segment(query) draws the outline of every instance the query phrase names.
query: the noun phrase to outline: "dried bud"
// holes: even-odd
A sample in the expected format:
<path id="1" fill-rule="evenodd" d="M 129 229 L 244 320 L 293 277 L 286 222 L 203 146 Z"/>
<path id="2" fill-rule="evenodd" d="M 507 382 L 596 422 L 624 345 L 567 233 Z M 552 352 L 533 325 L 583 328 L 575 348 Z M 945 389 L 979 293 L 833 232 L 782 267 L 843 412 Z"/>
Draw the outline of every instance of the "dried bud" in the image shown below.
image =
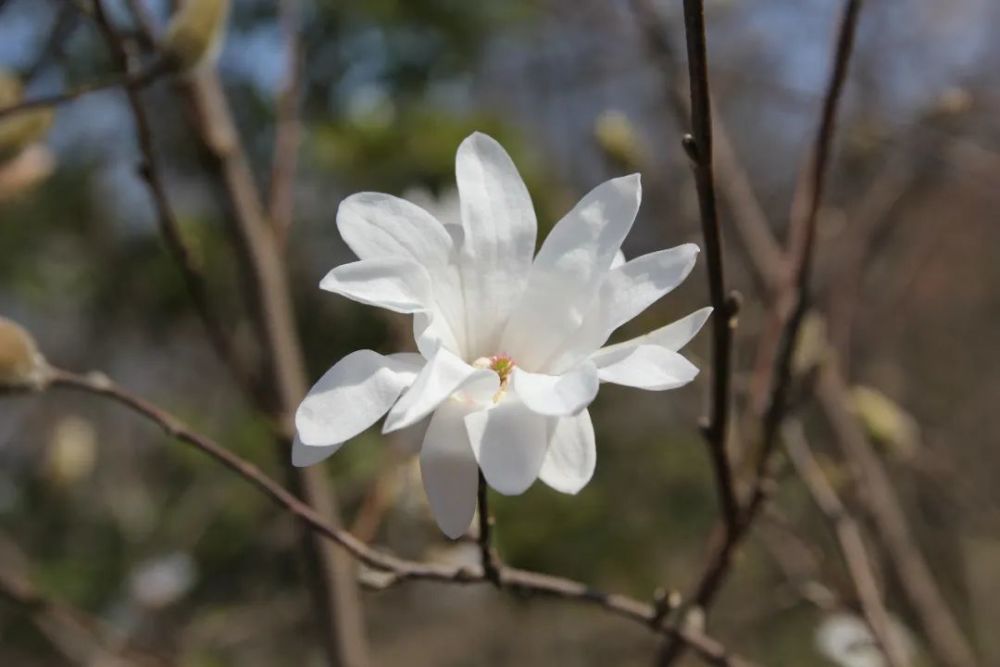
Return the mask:
<path id="1" fill-rule="evenodd" d="M 92 422 L 77 416 L 71 415 L 62 418 L 56 423 L 48 448 L 45 467 L 46 475 L 52 483 L 58 486 L 66 486 L 85 478 L 92 472 L 96 461 L 97 447 L 97 434 Z"/>
<path id="2" fill-rule="evenodd" d="M 222 46 L 230 5 L 229 0 L 185 0 L 168 25 L 164 46 L 164 51 L 168 60 L 181 71 L 191 71 L 203 65 L 213 64 Z"/>
<path id="3" fill-rule="evenodd" d="M 855 386 L 851 392 L 852 406 L 869 434 L 875 442 L 885 447 L 891 456 L 901 460 L 908 460 L 915 454 L 919 444 L 919 427 L 913 417 L 889 397 L 875 389 L 863 386 Z"/>
<path id="4" fill-rule="evenodd" d="M 623 168 L 629 170 L 639 169 L 646 161 L 646 156 L 634 127 L 630 120 L 622 113 L 618 111 L 605 111 L 596 120 L 594 128 L 594 135 L 600 147 L 608 158 Z"/>
<path id="5" fill-rule="evenodd" d="M 44 381 L 48 367 L 33 338 L 24 328 L 10 320 L 0 317 L 0 387 L 17 387 L 36 386 Z"/>

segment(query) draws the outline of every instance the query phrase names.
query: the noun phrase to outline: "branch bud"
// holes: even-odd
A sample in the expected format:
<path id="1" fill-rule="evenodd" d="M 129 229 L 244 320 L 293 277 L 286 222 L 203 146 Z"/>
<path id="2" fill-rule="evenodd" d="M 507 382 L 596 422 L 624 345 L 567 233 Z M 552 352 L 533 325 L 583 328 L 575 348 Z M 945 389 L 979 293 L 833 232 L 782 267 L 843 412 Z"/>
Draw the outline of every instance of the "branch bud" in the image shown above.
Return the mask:
<path id="1" fill-rule="evenodd" d="M 223 43 L 230 6 L 230 0 L 185 0 L 168 25 L 164 46 L 164 54 L 169 62 L 183 72 L 191 71 L 205 65 L 214 64 Z"/>
<path id="2" fill-rule="evenodd" d="M 48 364 L 39 351 L 33 338 L 23 327 L 8 319 L 0 317 L 0 388 L 5 387 L 37 387 L 44 382 L 48 374 Z"/>

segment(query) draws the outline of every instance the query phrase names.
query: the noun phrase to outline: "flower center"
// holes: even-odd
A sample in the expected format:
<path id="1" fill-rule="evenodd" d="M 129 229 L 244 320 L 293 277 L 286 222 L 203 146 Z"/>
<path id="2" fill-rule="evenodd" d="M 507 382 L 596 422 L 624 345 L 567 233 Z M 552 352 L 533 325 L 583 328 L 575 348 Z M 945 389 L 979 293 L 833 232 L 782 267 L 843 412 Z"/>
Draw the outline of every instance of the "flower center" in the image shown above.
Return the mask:
<path id="1" fill-rule="evenodd" d="M 510 376 L 516 365 L 512 358 L 506 354 L 502 353 L 488 357 L 481 357 L 475 360 L 472 365 L 476 368 L 493 370 L 499 377 L 500 381 L 500 385 L 499 389 L 493 398 L 494 403 L 498 402 L 503 397 L 507 390 Z"/>

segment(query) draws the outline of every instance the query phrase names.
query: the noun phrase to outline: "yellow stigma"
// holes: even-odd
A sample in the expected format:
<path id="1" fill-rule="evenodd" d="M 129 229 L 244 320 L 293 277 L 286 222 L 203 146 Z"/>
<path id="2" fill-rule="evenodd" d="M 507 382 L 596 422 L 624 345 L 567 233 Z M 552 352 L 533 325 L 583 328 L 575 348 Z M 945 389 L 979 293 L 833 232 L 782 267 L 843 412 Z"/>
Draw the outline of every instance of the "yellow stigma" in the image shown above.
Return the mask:
<path id="1" fill-rule="evenodd" d="M 506 354 L 499 354 L 488 357 L 481 357 L 475 360 L 472 365 L 477 368 L 493 370 L 499 376 L 500 382 L 500 386 L 493 398 L 494 403 L 499 402 L 507 391 L 510 376 L 516 365 L 510 356 Z"/>

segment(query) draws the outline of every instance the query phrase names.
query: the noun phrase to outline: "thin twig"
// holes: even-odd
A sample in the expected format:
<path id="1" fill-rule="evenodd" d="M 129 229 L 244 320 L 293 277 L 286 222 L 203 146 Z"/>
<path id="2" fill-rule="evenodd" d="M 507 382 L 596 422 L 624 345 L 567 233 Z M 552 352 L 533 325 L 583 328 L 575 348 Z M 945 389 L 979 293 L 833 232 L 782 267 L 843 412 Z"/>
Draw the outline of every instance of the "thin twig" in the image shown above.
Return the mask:
<path id="1" fill-rule="evenodd" d="M 478 508 L 479 526 L 478 543 L 480 551 L 482 567 L 485 577 L 497 587 L 503 586 L 502 575 L 502 565 L 492 544 L 492 533 L 494 520 L 490 511 L 488 499 L 488 486 L 481 469 L 478 478 Z"/>
<path id="2" fill-rule="evenodd" d="M 693 165 L 705 244 L 710 296 L 715 315 L 712 321 L 712 388 L 708 420 L 704 430 L 710 448 L 723 519 L 727 531 L 735 530 L 738 517 L 738 507 L 727 445 L 730 404 L 732 341 L 739 301 L 726 294 L 721 231 L 717 213 L 713 166 L 712 119 L 709 91 L 704 10 L 702 0 L 684 0 L 684 10 L 689 72 L 692 133 L 684 136 L 683 145 Z"/>
<path id="3" fill-rule="evenodd" d="M 104 91 L 121 87 L 136 91 L 151 84 L 171 71 L 164 61 L 158 61 L 160 63 L 135 73 L 128 72 L 124 74 L 107 80 L 84 84 L 76 88 L 63 92 L 22 101 L 0 109 L 0 119 L 6 118 L 38 109 L 56 107 L 76 100 L 89 94 Z"/>
<path id="4" fill-rule="evenodd" d="M 155 424 L 170 437 L 196 448 L 236 474 L 265 494 L 279 507 L 300 521 L 310 530 L 335 543 L 361 563 L 393 576 L 387 586 L 410 580 L 421 580 L 457 584 L 489 583 L 489 579 L 481 566 L 451 566 L 406 560 L 368 546 L 346 531 L 333 525 L 256 466 L 240 457 L 210 438 L 194 431 L 172 414 L 117 385 L 104 375 L 95 373 L 82 375 L 59 369 L 49 369 L 39 386 L 23 387 L 19 391 L 39 391 L 62 387 L 103 397 L 119 404 Z M 575 602 L 591 604 L 616 615 L 650 627 L 655 613 L 653 606 L 626 596 L 601 592 L 575 580 L 499 565 L 505 589 L 523 593 L 555 597 Z M 675 638 L 688 645 L 709 664 L 725 667 L 753 667 L 753 663 L 732 653 L 720 643 L 702 632 L 661 623 L 653 629 L 658 633 Z"/>
<path id="5" fill-rule="evenodd" d="M 776 293 L 784 282 L 785 262 L 781 248 L 775 240 L 762 206 L 754 192 L 746 169 L 741 165 L 732 141 L 721 119 L 714 113 L 712 117 L 713 139 L 713 161 L 718 189 L 726 203 L 733 229 L 748 257 L 748 267 L 759 292 L 767 298 Z M 654 62 L 663 79 L 668 108 L 679 126 L 686 126 L 690 112 L 691 101 L 683 84 L 682 68 L 674 47 L 669 40 L 668 26 L 650 0 L 633 0 L 632 4 L 638 28 L 649 56 Z"/>
<path id="6" fill-rule="evenodd" d="M 688 604 L 705 610 L 714 599 L 730 570 L 733 557 L 770 493 L 772 457 L 779 435 L 778 431 L 786 410 L 786 403 L 791 377 L 791 364 L 797 336 L 806 310 L 816 224 L 834 133 L 836 112 L 845 80 L 852 50 L 861 4 L 861 0 L 846 0 L 839 24 L 832 70 L 825 92 L 821 118 L 806 167 L 792 205 L 791 227 L 802 231 L 793 233 L 793 248 L 789 254 L 793 259 L 791 279 L 785 295 L 774 304 L 775 317 L 783 323 L 779 330 L 772 382 L 763 416 L 759 452 L 752 487 L 735 530 L 728 531 L 710 556 L 705 570 Z M 676 642 L 667 644 L 660 656 L 660 666 L 671 665 L 683 653 L 683 647 Z"/>
<path id="7" fill-rule="evenodd" d="M 837 441 L 864 490 L 864 500 L 879 537 L 897 572 L 897 581 L 913 608 L 928 639 L 928 647 L 940 664 L 946 667 L 973 667 L 978 664 L 975 654 L 937 585 L 930 568 L 909 530 L 905 514 L 895 494 L 890 480 L 857 419 L 848 406 L 847 389 L 834 363 L 826 363 L 820 372 L 816 388 L 816 396 L 837 437 Z"/>
<path id="8" fill-rule="evenodd" d="M 304 57 L 304 52 L 301 37 L 301 23 L 299 0 L 280 0 L 278 4 L 281 20 L 285 34 L 287 52 L 284 79 L 279 95 L 277 107 L 275 142 L 270 183 L 269 214 L 274 231 L 280 245 L 285 246 L 294 216 L 294 206 L 295 182 L 302 127 L 300 116 Z"/>
<path id="9" fill-rule="evenodd" d="M 148 187 L 154 206 L 158 225 L 168 251 L 179 269 L 187 290 L 214 349 L 241 387 L 252 387 L 254 382 L 233 348 L 228 334 L 211 305 L 205 279 L 190 249 L 185 241 L 177 218 L 170 204 L 153 143 L 152 128 L 137 85 L 131 79 L 129 57 L 114 28 L 110 23 L 103 7 L 101 0 L 94 3 L 94 18 L 107 43 L 117 65 L 127 82 L 124 89 L 134 119 L 137 142 L 143 159 L 140 172 Z"/>
<path id="10" fill-rule="evenodd" d="M 816 505 L 831 524 L 855 588 L 862 613 L 890 667 L 907 667 L 908 663 L 906 650 L 897 634 L 892 631 L 891 617 L 885 606 L 878 582 L 860 529 L 827 479 L 811 451 L 799 422 L 787 421 L 782 430 L 784 446 L 789 458 Z"/>

